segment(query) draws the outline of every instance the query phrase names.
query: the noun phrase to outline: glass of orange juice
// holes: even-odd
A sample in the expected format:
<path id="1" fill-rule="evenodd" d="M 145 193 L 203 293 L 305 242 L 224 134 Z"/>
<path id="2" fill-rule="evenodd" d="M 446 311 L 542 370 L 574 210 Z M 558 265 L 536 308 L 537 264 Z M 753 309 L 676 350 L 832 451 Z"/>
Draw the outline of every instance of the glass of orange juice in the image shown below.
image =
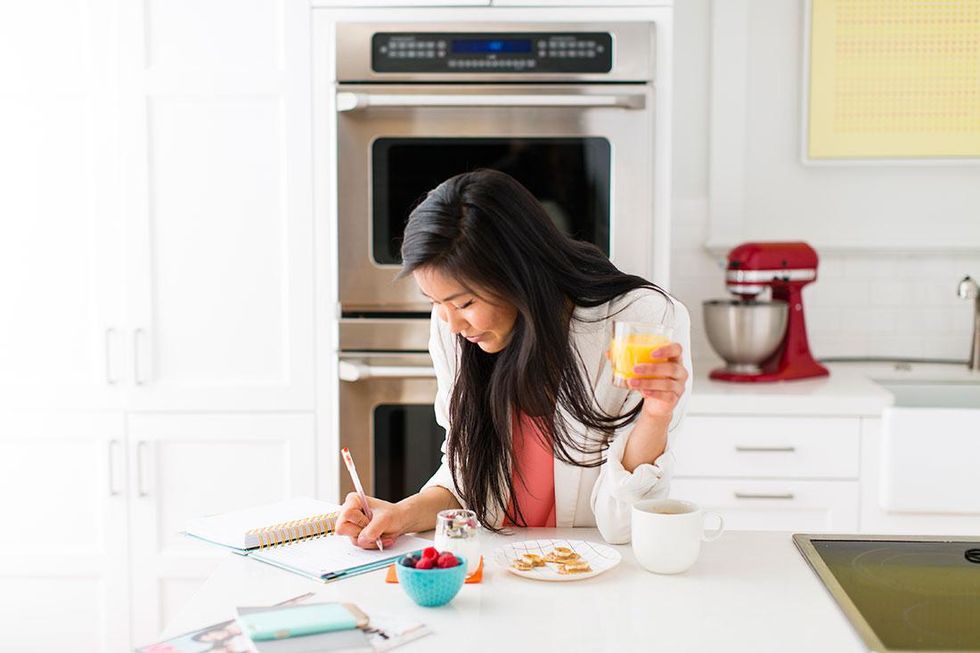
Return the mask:
<path id="1" fill-rule="evenodd" d="M 622 321 L 613 321 L 613 334 L 609 350 L 610 360 L 612 364 L 613 384 L 619 387 L 628 387 L 629 380 L 635 378 L 649 378 L 635 373 L 634 366 L 640 364 L 664 362 L 667 358 L 653 358 L 650 353 L 671 342 L 672 328 L 660 323 L 653 323 Z"/>

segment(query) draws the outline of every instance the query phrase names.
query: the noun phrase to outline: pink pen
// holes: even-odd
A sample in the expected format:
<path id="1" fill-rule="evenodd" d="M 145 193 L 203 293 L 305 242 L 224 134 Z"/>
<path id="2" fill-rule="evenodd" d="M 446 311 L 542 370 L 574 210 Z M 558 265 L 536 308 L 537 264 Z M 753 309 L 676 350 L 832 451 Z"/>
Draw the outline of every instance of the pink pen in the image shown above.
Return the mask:
<path id="1" fill-rule="evenodd" d="M 344 447 L 341 451 L 342 457 L 351 476 L 355 489 L 359 496 L 363 512 L 369 520 L 373 519 L 373 514 L 370 508 L 351 455 L 348 448 Z M 375 541 L 380 551 L 384 551 L 383 543 L 380 537 Z"/>

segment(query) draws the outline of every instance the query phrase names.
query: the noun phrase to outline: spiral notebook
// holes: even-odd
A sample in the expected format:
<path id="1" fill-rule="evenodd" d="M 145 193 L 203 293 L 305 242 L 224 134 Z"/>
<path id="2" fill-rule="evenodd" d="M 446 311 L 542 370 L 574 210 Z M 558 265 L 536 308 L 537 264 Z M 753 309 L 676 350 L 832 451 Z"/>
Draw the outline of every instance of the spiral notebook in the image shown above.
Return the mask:
<path id="1" fill-rule="evenodd" d="M 184 531 L 187 535 L 286 570 L 324 582 L 383 568 L 403 555 L 417 551 L 431 544 L 428 540 L 406 535 L 399 537 L 393 547 L 381 551 L 361 549 L 353 545 L 347 537 L 332 535 L 340 506 L 306 497 L 298 497 L 283 501 L 196 519 L 190 522 Z"/>

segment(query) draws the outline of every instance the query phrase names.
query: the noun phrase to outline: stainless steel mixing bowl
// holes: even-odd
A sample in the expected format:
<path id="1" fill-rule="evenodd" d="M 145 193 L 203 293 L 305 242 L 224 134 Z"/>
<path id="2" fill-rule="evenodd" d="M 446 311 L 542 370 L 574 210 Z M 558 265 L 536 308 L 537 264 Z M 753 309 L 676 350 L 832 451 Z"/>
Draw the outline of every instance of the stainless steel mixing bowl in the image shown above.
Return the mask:
<path id="1" fill-rule="evenodd" d="M 728 371 L 740 373 L 755 373 L 759 371 L 759 365 L 772 355 L 780 344 L 785 334 L 788 315 L 788 307 L 786 301 L 720 300 L 710 300 L 703 303 L 703 309 L 706 334 L 712 347 L 726 362 Z"/>

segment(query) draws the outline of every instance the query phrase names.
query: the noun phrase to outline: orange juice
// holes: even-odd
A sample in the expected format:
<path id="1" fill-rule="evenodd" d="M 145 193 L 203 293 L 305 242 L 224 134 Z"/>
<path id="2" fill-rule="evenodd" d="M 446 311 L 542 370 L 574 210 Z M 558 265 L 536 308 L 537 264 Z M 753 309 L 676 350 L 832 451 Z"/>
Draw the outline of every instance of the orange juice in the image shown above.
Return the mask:
<path id="1" fill-rule="evenodd" d="M 640 364 L 664 362 L 667 358 L 652 358 L 650 353 L 672 342 L 668 336 L 663 334 L 649 333 L 630 333 L 623 335 L 619 334 L 611 340 L 610 355 L 613 367 L 614 384 L 625 386 L 628 379 L 637 378 L 645 378 L 638 375 L 634 372 L 634 366 Z"/>

